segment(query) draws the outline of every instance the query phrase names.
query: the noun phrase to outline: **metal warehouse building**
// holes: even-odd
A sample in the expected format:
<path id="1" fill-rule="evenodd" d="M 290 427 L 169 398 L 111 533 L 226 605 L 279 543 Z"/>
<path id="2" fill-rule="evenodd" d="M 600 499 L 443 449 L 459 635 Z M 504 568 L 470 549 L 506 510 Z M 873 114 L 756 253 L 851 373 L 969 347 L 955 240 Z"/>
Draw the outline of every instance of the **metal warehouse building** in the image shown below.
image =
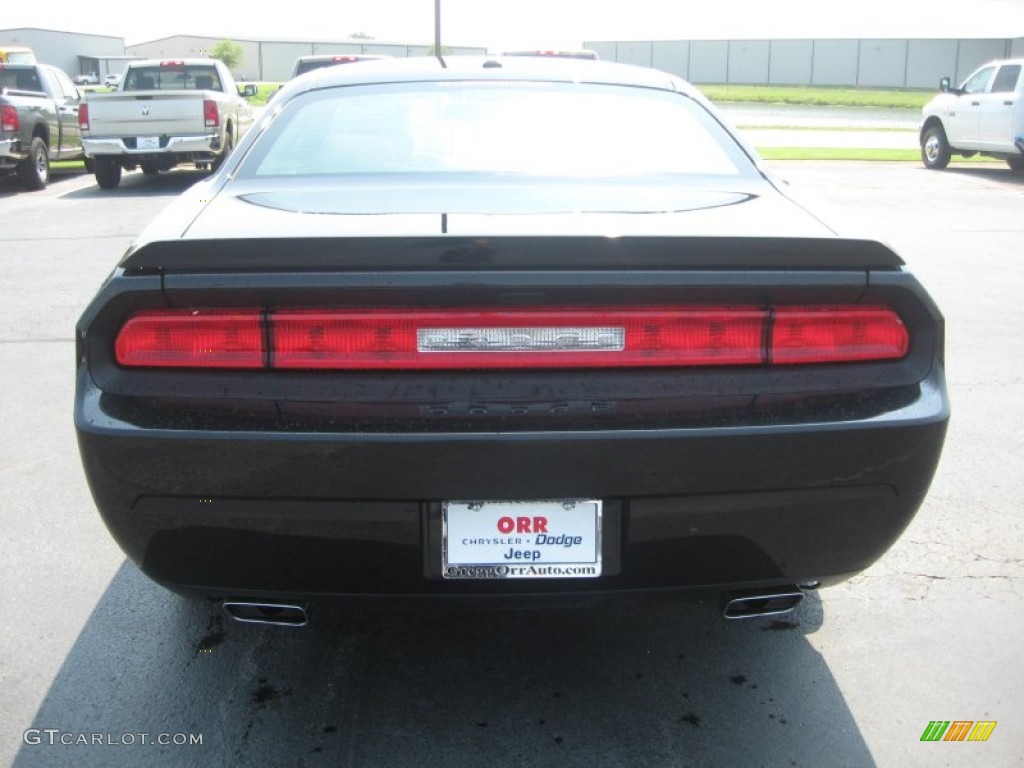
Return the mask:
<path id="1" fill-rule="evenodd" d="M 935 89 L 940 78 L 949 75 L 958 83 L 982 63 L 993 59 L 1024 55 L 1024 35 L 1005 37 L 922 38 L 712 39 L 658 40 L 596 40 L 583 43 L 604 59 L 662 69 L 699 84 L 762 84 Z M 339 41 L 291 40 L 267 40 L 181 35 L 125 46 L 123 38 L 31 28 L 0 29 L 0 44 L 31 46 L 40 62 L 56 65 L 72 75 L 89 72 L 120 73 L 129 58 L 178 58 L 206 56 L 220 40 L 230 39 L 242 47 L 243 59 L 234 69 L 236 75 L 252 80 L 283 81 L 289 77 L 296 57 L 314 54 L 379 54 L 401 57 L 429 54 L 429 45 L 349 39 Z M 486 54 L 486 47 L 451 47 L 446 54 Z"/>
<path id="2" fill-rule="evenodd" d="M 120 37 L 77 33 L 33 28 L 0 29 L 0 44 L 26 46 L 32 49 L 39 62 L 56 66 L 72 76 L 92 72 L 98 73 L 100 77 L 112 73 L 120 73 L 124 66 L 125 46 L 124 39 Z"/>
<path id="3" fill-rule="evenodd" d="M 338 41 L 266 41 L 229 38 L 243 49 L 242 61 L 234 68 L 234 74 L 243 76 L 250 80 L 267 81 L 284 81 L 290 77 L 294 63 L 299 56 L 321 54 L 368 54 L 401 57 L 428 55 L 431 50 L 430 46 L 409 44 L 354 40 Z M 147 58 L 180 58 L 208 56 L 215 45 L 225 38 L 178 35 L 129 46 L 127 50 L 130 54 Z M 462 47 L 454 46 L 445 50 L 452 55 L 467 54 L 483 54 L 487 52 L 486 47 Z"/>
<path id="4" fill-rule="evenodd" d="M 782 39 L 587 41 L 585 47 L 596 51 L 602 59 L 657 68 L 701 84 L 752 84 L 935 89 L 941 77 L 949 75 L 958 83 L 980 65 L 989 60 L 1024 55 L 1024 37 L 1007 38 L 935 39 Z"/>

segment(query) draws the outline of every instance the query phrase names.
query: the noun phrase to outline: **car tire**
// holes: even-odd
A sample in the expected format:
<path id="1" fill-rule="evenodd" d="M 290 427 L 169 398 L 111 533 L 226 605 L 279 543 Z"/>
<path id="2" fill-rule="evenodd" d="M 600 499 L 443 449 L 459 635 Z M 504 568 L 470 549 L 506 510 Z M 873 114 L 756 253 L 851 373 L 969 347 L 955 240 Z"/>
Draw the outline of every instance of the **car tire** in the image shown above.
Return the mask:
<path id="1" fill-rule="evenodd" d="M 1007 166 L 1013 171 L 1018 172 L 1024 171 L 1024 157 L 1010 157 L 1006 159 Z"/>
<path id="2" fill-rule="evenodd" d="M 225 138 L 225 147 L 221 154 L 212 162 L 211 167 L 212 171 L 216 172 L 221 166 L 227 158 L 233 149 L 234 143 L 232 127 L 229 123 L 226 127 Z"/>
<path id="3" fill-rule="evenodd" d="M 951 149 L 941 124 L 933 124 L 926 129 L 921 139 L 921 157 L 926 168 L 937 170 L 946 168 L 951 160 Z"/>
<path id="4" fill-rule="evenodd" d="M 108 158 L 98 157 L 95 160 L 95 175 L 98 186 L 103 189 L 111 189 L 116 188 L 119 184 L 121 179 L 122 169 L 120 165 L 116 160 Z"/>
<path id="5" fill-rule="evenodd" d="M 48 149 L 45 141 L 40 136 L 36 136 L 31 139 L 28 157 L 18 165 L 17 170 L 20 182 L 28 190 L 40 190 L 45 188 L 50 178 L 50 171 Z"/>

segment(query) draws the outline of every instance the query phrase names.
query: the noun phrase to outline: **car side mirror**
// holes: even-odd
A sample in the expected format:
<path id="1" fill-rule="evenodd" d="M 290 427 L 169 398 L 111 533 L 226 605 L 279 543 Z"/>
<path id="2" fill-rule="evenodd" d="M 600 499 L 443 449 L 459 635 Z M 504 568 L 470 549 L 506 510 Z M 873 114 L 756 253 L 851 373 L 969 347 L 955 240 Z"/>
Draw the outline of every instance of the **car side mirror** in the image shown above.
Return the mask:
<path id="1" fill-rule="evenodd" d="M 241 94 L 246 98 L 251 98 L 256 96 L 258 92 L 258 87 L 254 84 L 245 84 L 241 90 Z"/>
<path id="2" fill-rule="evenodd" d="M 939 88 L 940 92 L 945 93 L 949 92 L 951 89 L 951 81 L 948 76 L 941 78 Z"/>

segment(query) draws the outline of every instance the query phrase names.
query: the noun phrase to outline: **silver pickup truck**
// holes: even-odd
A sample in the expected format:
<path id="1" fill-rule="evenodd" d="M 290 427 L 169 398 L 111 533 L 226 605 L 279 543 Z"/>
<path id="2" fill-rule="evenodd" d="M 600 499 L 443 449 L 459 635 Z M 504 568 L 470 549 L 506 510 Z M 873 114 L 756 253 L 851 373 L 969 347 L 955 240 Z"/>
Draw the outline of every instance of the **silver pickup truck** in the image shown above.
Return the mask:
<path id="1" fill-rule="evenodd" d="M 222 62 L 212 59 L 186 59 L 182 60 L 143 60 L 130 63 L 125 70 L 118 91 L 111 93 L 90 93 L 79 113 L 85 154 L 93 160 L 97 184 L 104 189 L 115 188 L 120 182 L 122 170 L 142 169 L 145 174 L 154 175 L 183 163 L 194 163 L 198 168 L 218 166 L 253 123 L 253 110 L 240 91 L 227 67 Z M 254 86 L 247 86 L 247 92 L 254 92 Z"/>

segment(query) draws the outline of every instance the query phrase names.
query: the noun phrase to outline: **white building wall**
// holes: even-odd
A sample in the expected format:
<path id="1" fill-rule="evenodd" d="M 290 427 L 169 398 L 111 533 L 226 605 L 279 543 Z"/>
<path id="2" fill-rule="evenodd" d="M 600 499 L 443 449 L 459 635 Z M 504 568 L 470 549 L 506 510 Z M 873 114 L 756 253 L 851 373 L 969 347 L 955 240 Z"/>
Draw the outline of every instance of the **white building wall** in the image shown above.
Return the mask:
<path id="1" fill-rule="evenodd" d="M 948 75 L 958 84 L 980 65 L 994 59 L 1024 55 L 1024 38 L 1001 39 L 900 39 L 730 40 L 614 41 L 585 41 L 584 47 L 597 51 L 601 59 L 655 67 L 700 84 L 762 84 L 935 89 L 940 78 Z"/>
<path id="2" fill-rule="evenodd" d="M 811 84 L 821 86 L 834 86 L 855 85 L 857 81 L 859 42 L 855 40 L 817 40 L 814 44 L 814 53 Z"/>
<path id="3" fill-rule="evenodd" d="M 647 67 L 651 67 L 653 60 L 653 41 L 647 41 L 635 42 L 627 41 L 617 43 L 617 62 Z"/>
<path id="4" fill-rule="evenodd" d="M 110 36 L 88 35 L 51 30 L 28 28 L 0 30 L 0 44 L 27 46 L 33 50 L 39 62 L 55 66 L 63 70 L 71 76 L 84 73 L 81 57 L 92 58 L 100 58 L 125 55 L 124 38 Z"/>
<path id="5" fill-rule="evenodd" d="M 771 55 L 768 73 L 768 82 L 783 85 L 805 85 L 811 82 L 814 51 L 814 42 L 809 40 L 779 40 L 771 42 Z"/>
<path id="6" fill-rule="evenodd" d="M 957 68 L 957 55 L 959 44 L 957 40 L 909 40 L 906 87 L 910 88 L 937 89 L 940 79 L 945 76 L 953 77 Z"/>
<path id="7" fill-rule="evenodd" d="M 689 79 L 689 65 L 690 43 L 686 41 L 654 41 L 652 51 L 652 67 L 685 79 Z"/>
<path id="8" fill-rule="evenodd" d="M 689 64 L 689 80 L 694 83 L 711 84 L 726 83 L 728 79 L 728 41 L 691 41 Z"/>
<path id="9" fill-rule="evenodd" d="M 727 82 L 743 84 L 766 84 L 768 80 L 771 53 L 769 41 L 751 41 L 744 40 L 729 42 Z"/>
<path id="10" fill-rule="evenodd" d="M 908 49 L 907 40 L 861 40 L 859 46 L 858 72 L 856 86 L 895 88 L 903 87 L 905 81 Z"/>

